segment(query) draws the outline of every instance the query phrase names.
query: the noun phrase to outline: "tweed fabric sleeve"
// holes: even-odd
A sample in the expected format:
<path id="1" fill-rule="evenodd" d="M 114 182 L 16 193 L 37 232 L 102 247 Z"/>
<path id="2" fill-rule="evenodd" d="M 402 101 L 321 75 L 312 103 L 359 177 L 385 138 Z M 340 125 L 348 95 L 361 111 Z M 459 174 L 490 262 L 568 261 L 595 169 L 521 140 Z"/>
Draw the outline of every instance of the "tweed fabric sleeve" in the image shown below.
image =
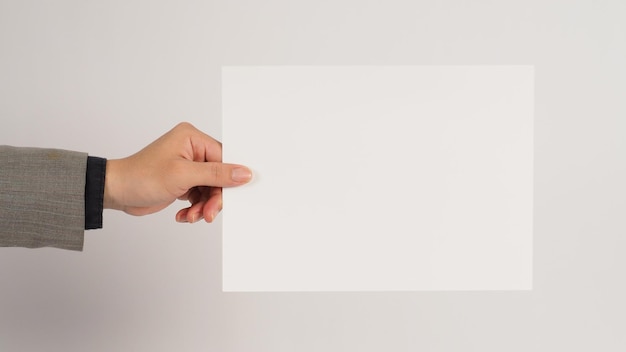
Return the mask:
<path id="1" fill-rule="evenodd" d="M 22 147 L 0 146 L 0 246 L 9 247 L 25 247 L 29 248 L 52 247 L 79 251 L 83 249 L 85 221 L 84 198 L 87 157 L 86 153 L 56 149 Z"/>

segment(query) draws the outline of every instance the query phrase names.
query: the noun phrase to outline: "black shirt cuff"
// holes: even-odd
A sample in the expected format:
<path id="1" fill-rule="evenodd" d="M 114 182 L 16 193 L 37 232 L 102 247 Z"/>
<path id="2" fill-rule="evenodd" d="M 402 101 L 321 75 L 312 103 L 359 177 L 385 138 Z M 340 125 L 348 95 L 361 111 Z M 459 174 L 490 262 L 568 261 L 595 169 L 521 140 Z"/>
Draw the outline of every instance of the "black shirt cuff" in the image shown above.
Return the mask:
<path id="1" fill-rule="evenodd" d="M 102 224 L 103 202 L 105 181 L 106 167 L 106 159 L 97 157 L 88 156 L 87 163 L 85 189 L 85 230 L 102 228 Z"/>

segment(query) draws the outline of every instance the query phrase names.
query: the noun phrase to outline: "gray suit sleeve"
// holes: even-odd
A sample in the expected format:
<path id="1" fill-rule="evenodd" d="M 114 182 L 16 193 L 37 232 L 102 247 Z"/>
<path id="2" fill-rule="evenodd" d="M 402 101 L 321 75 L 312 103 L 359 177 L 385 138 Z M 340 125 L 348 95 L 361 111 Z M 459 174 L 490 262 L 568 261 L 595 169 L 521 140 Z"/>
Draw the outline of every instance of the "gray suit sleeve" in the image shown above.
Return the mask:
<path id="1" fill-rule="evenodd" d="M 37 248 L 42 247 L 54 247 L 72 250 L 83 250 L 85 220 L 84 213 L 84 200 L 87 154 L 78 152 L 55 149 L 29 148 L 23 147 L 0 146 L 0 246 Z"/>

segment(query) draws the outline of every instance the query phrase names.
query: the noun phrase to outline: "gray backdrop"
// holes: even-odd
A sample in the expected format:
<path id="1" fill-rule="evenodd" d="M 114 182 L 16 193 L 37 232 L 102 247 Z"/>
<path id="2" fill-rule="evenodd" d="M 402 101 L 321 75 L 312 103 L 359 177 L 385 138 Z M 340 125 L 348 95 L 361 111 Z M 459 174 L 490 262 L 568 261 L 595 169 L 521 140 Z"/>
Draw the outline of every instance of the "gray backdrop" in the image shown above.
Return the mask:
<path id="1" fill-rule="evenodd" d="M 626 1 L 364 1 L 348 0 L 286 1 L 145 1 L 0 1 L 0 7 L 0 143 L 16 145 L 47 146 L 85 151 L 114 159 L 134 152 L 182 120 L 188 120 L 215 137 L 220 137 L 220 65 L 256 64 L 534 64 L 536 74 L 534 291 L 525 292 L 302 293 L 221 293 L 221 224 L 176 224 L 173 219 L 176 207 L 142 219 L 106 211 L 104 230 L 87 232 L 84 253 L 48 249 L 0 249 L 0 351 L 602 351 L 626 350 L 626 314 L 624 274 L 626 266 L 626 192 L 625 181 Z"/>

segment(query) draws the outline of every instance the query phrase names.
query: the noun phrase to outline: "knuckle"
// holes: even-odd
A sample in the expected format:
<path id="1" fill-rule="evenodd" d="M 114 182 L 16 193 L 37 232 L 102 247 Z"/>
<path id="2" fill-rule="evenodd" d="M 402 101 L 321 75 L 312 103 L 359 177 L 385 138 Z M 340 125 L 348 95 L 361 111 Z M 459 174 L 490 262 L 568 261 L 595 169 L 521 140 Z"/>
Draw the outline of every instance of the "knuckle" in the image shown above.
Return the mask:
<path id="1" fill-rule="evenodd" d="M 223 168 L 220 164 L 216 163 L 212 163 L 210 167 L 210 174 L 214 181 L 222 181 L 224 177 L 223 176 Z"/>
<path id="2" fill-rule="evenodd" d="M 182 121 L 184 122 L 181 122 L 176 125 L 176 129 L 184 130 L 195 129 L 195 127 L 190 123 L 186 121 Z"/>

